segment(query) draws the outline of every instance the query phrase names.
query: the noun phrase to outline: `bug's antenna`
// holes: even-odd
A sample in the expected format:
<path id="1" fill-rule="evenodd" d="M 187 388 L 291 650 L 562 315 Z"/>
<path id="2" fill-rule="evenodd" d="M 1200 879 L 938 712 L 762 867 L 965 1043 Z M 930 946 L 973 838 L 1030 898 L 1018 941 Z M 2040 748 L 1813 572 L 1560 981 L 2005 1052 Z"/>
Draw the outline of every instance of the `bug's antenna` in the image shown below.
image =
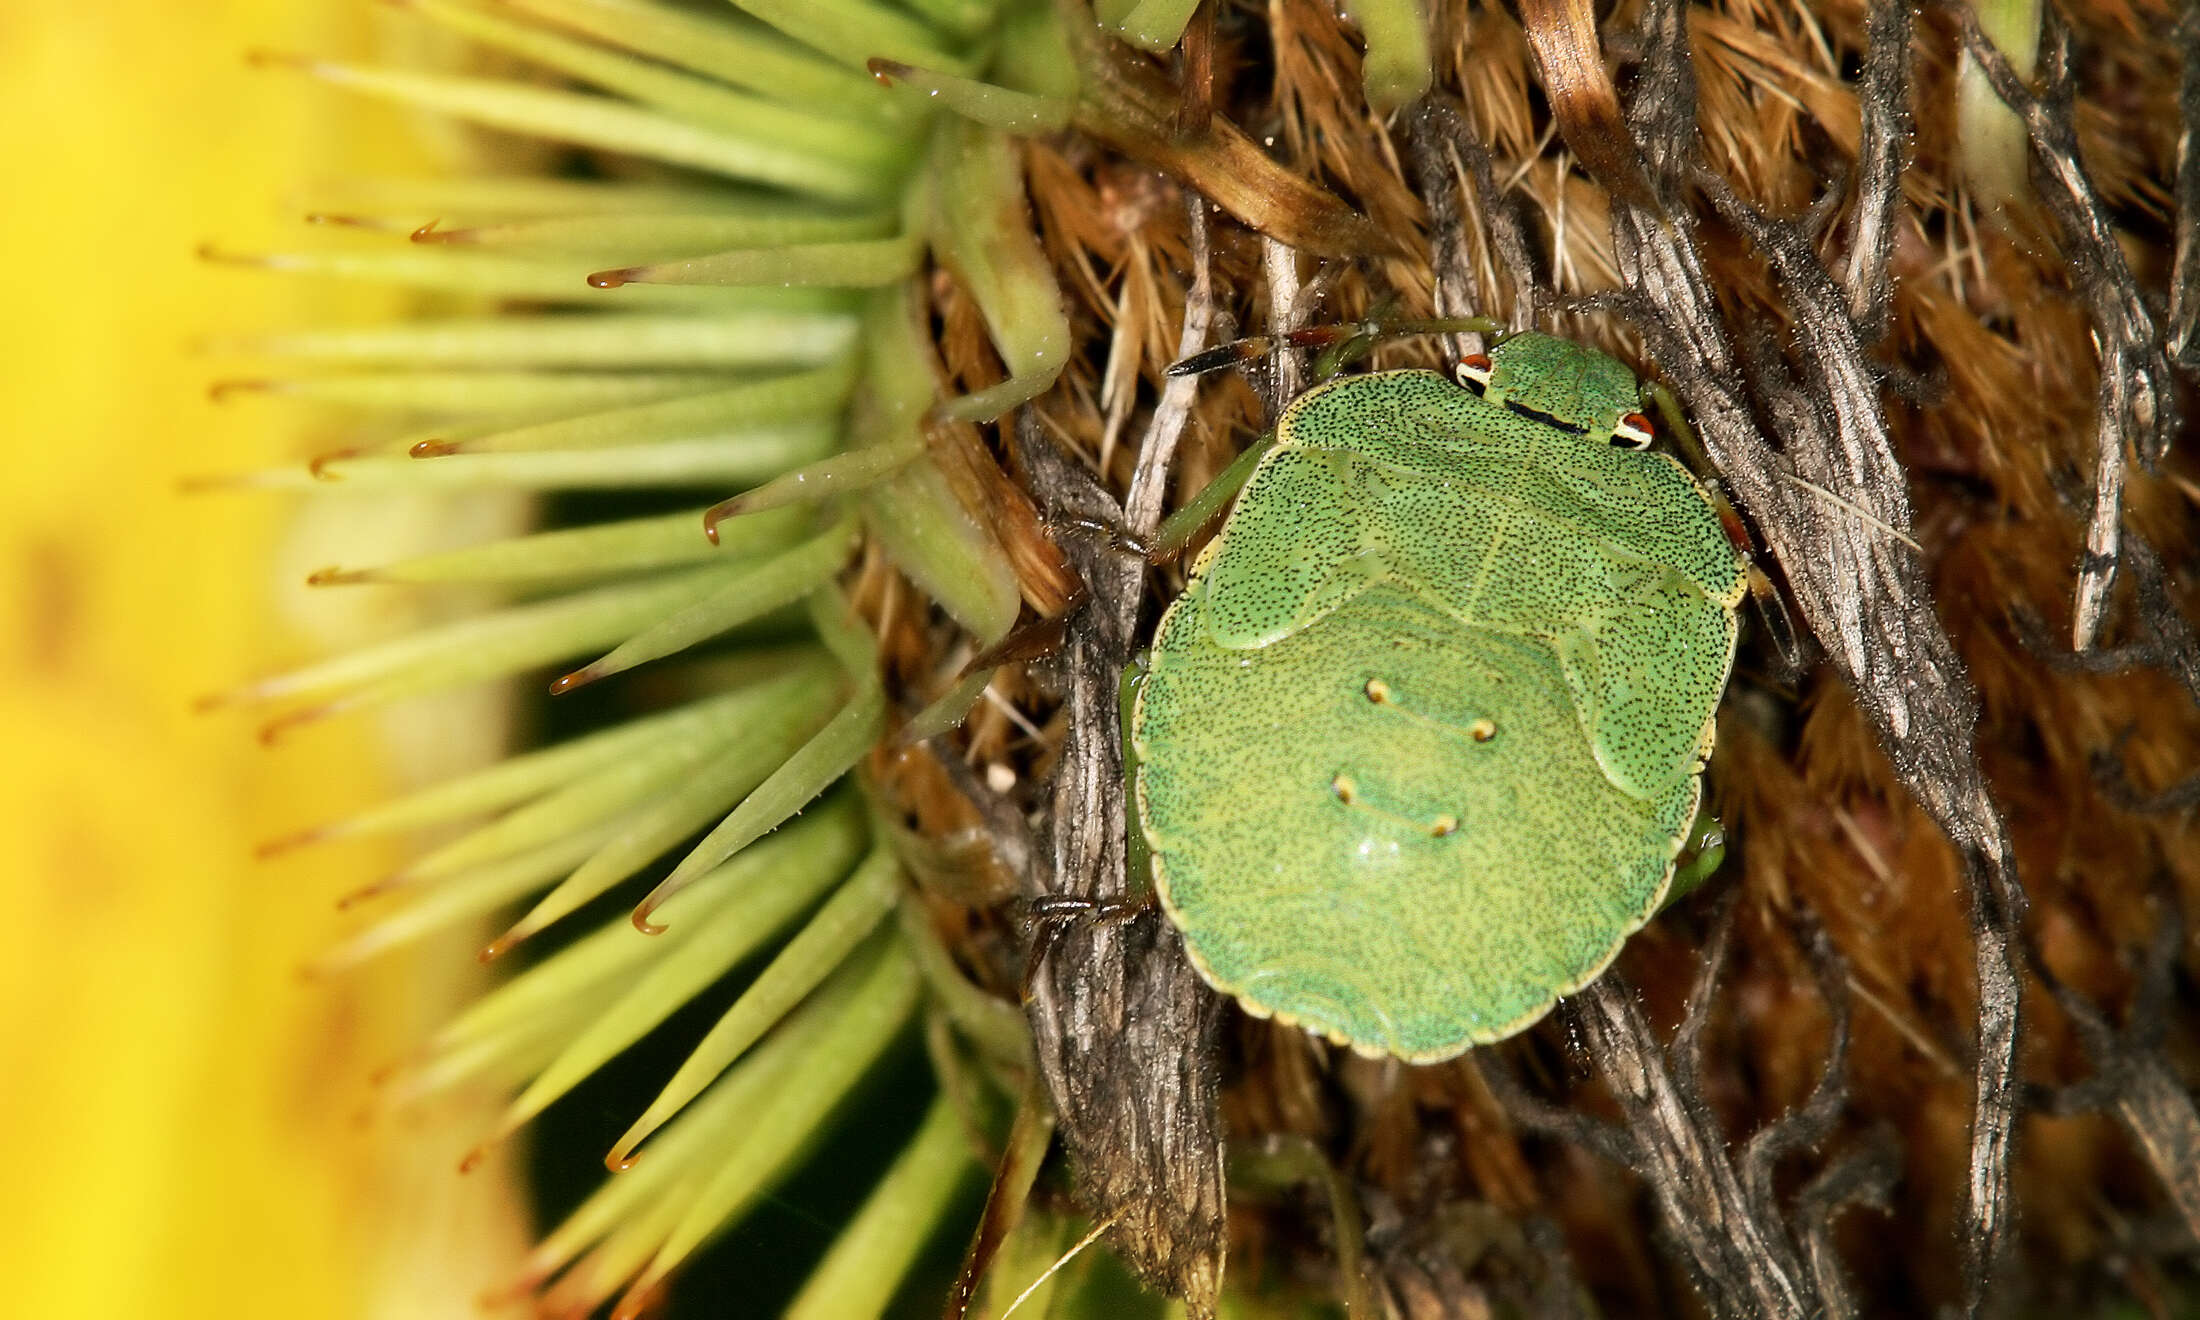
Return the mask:
<path id="1" fill-rule="evenodd" d="M 1324 350 L 1316 365 L 1316 375 L 1328 375 L 1381 340 L 1417 335 L 1474 333 L 1501 334 L 1508 327 L 1483 317 L 1394 319 L 1377 316 L 1360 320 L 1307 327 L 1278 336 L 1255 336 L 1232 341 L 1187 357 L 1169 365 L 1165 374 L 1171 377 L 1198 375 L 1236 366 L 1266 355 L 1279 344 L 1292 348 Z"/>

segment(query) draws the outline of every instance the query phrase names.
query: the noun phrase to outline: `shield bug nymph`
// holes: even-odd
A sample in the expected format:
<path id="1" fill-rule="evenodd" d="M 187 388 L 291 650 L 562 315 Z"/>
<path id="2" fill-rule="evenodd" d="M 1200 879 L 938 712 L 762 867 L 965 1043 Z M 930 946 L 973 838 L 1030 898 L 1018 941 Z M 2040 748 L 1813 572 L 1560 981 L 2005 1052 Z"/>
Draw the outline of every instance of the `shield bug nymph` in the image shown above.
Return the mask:
<path id="1" fill-rule="evenodd" d="M 1599 973 L 1664 900 L 1696 812 L 1748 575 L 1708 492 L 1672 457 L 1651 451 L 1638 380 L 1620 361 L 1567 340 L 1520 332 L 1445 374 L 1401 369 L 1331 380 L 1292 401 L 1224 527 L 1194 563 L 1187 588 L 1162 619 L 1132 718 L 1136 805 L 1160 898 L 1205 979 L 1253 1012 L 1312 1030 L 1365 1054 L 1431 1062 L 1520 1031 Z"/>

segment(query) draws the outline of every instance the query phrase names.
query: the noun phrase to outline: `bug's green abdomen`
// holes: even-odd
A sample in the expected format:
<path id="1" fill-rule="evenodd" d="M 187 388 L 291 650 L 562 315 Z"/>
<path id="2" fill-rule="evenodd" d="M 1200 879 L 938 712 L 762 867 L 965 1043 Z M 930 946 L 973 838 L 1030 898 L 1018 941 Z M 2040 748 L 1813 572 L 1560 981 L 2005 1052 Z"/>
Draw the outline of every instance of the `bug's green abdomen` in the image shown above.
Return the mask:
<path id="1" fill-rule="evenodd" d="M 1188 595 L 1167 619 L 1140 702 L 1141 811 L 1170 912 L 1208 979 L 1255 1010 L 1321 1031 L 1344 1042 L 1410 1059 L 1439 1058 L 1516 1031 L 1608 963 L 1623 936 L 1654 912 L 1697 802 L 1697 778 L 1677 778 L 1656 802 L 1627 795 L 1599 772 L 1576 723 L 1556 660 L 1547 646 L 1506 633 L 1464 630 L 1413 592 L 1386 584 L 1363 593 L 1313 628 L 1253 652 L 1226 650 L 1205 637 L 1199 600 Z"/>
<path id="2" fill-rule="evenodd" d="M 1232 517 L 1163 621 L 1134 717 L 1139 810 L 1161 896 L 1207 979 L 1255 1012 L 1290 1020 L 1366 1052 L 1434 1060 L 1519 1030 L 1601 969 L 1661 902 L 1700 793 L 1700 772 L 1731 661 L 1744 571 L 1705 493 L 1671 458 L 1610 447 L 1634 387 L 1624 368 L 1578 345 L 1523 334 L 1478 394 L 1430 372 L 1389 372 L 1331 383 L 1295 400 Z"/>

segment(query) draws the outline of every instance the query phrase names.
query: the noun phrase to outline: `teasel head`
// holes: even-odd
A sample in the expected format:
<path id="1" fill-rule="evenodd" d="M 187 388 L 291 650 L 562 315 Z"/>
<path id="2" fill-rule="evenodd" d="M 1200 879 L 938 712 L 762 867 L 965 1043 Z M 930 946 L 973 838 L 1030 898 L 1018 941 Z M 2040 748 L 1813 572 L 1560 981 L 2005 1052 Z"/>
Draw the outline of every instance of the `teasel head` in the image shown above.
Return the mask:
<path id="1" fill-rule="evenodd" d="M 861 5 L 844 15 L 839 62 L 756 19 L 629 2 L 491 6 L 423 3 L 409 17 L 459 34 L 479 53 L 457 72 L 342 64 L 283 53 L 254 58 L 346 88 L 538 141 L 500 176 L 333 184 L 314 202 L 319 242 L 279 253 L 211 252 L 218 260 L 422 289 L 424 314 L 396 324 L 324 329 L 244 346 L 268 371 L 216 388 L 304 400 L 350 434 L 306 467 L 218 483 L 311 486 L 332 493 L 454 491 L 539 502 L 545 531 L 392 562 L 331 566 L 313 576 L 327 590 L 418 590 L 481 604 L 437 627 L 245 686 L 221 699 L 268 709 L 267 737 L 338 712 L 549 668 L 560 695 L 656 661 L 579 734 L 269 846 L 432 829 L 442 839 L 395 875 L 347 899 L 376 914 L 312 970 L 333 975 L 411 941 L 498 914 L 481 956 L 530 962 L 396 1067 L 382 1089 L 397 1109 L 484 1082 L 512 1092 L 469 1164 L 714 986 L 722 1012 L 606 1156 L 621 1171 L 544 1239 L 515 1279 L 483 1279 L 484 1290 L 557 1312 L 649 1309 L 694 1248 L 744 1216 L 847 1110 L 848 1096 L 881 1059 L 915 1040 L 921 973 L 958 977 L 895 859 L 892 822 L 848 780 L 889 728 L 875 621 L 925 609 L 900 574 L 929 585 L 937 630 L 998 639 L 1019 609 L 1015 566 L 925 453 L 941 388 L 914 278 L 930 244 L 985 252 L 987 307 L 1024 326 L 1059 307 L 1037 268 L 1006 150 L 880 92 L 861 62 L 881 51 L 949 68 L 974 67 L 973 14 L 935 14 L 945 27 Z M 838 1316 L 884 1301 L 969 1172 L 969 1124 L 943 1098 L 917 1123 L 842 1252 L 819 1265 L 794 1312 Z M 1043 324 L 1007 346 L 1041 384 L 1065 344 Z M 979 209 L 949 214 L 934 195 L 949 180 Z M 631 516 L 559 516 L 584 499 Z M 705 512 L 720 496 L 745 489 L 746 507 Z M 721 985 L 735 968 L 754 974 L 736 998 Z M 530 163 L 596 179 L 528 174 Z"/>
<path id="2" fill-rule="evenodd" d="M 1693 1188 L 1645 1156 L 1665 1137 L 1583 1045 L 1604 1029 L 1578 1008 L 1514 1041 L 1432 1068 L 1375 1063 L 1200 1000 L 1185 1075 L 1080 1072 L 1045 1017 L 1085 975 L 1029 901 L 1070 891 L 1054 776 L 1076 758 L 1078 665 L 1109 575 L 1130 572 L 1126 636 L 1143 637 L 1182 570 L 1135 566 L 1117 501 L 1154 513 L 1195 493 L 1306 379 L 1302 353 L 1248 350 L 1248 379 L 1169 384 L 1167 364 L 1244 329 L 1483 314 L 1581 337 L 1668 372 L 1691 406 L 1726 390 L 1739 427 L 1872 408 L 1911 487 L 1896 522 L 1791 464 L 1765 494 L 1729 473 L 1780 577 L 1784 508 L 1848 509 L 1918 559 L 1984 711 L 1976 746 L 2031 892 L 2019 977 L 2062 1006 L 2024 1018 L 2022 1093 L 2047 1113 L 2074 1072 L 2165 1075 L 2193 1046 L 2153 944 L 2196 870 L 2184 830 L 2132 805 L 2189 761 L 2200 725 L 2167 678 L 2039 659 L 2040 617 L 2067 618 L 2076 495 L 2090 481 L 2096 281 L 2019 183 L 1949 9 L 1888 37 L 1888 6 L 1702 9 L 1681 37 L 1706 181 L 1644 148 L 1675 91 L 1668 6 L 1588 6 L 1228 5 L 842 0 L 694 8 L 653 0 L 408 0 L 406 18 L 459 39 L 449 69 L 263 52 L 257 63 L 498 134 L 482 174 L 318 184 L 312 242 L 216 260 L 419 289 L 418 316 L 223 345 L 258 364 L 217 390 L 294 401 L 340 441 L 310 463 L 221 481 L 325 497 L 387 490 L 528 501 L 535 531 L 313 575 L 322 590 L 434 592 L 477 605 L 416 633 L 246 684 L 222 699 L 265 712 L 265 732 L 463 685 L 544 677 L 547 736 L 507 758 L 270 846 L 405 832 L 434 842 L 356 901 L 365 924 L 315 966 L 332 975 L 430 933 L 489 921 L 482 957 L 514 970 L 390 1075 L 393 1107 L 484 1084 L 511 1096 L 481 1148 L 507 1141 L 607 1070 L 640 1091 L 602 1181 L 490 1295 L 558 1314 L 647 1312 L 679 1287 L 720 1299 L 741 1285 L 693 1257 L 743 1224 L 804 1159 L 868 1125 L 878 1078 L 921 1052 L 935 1086 L 787 1306 L 793 1316 L 879 1315 L 938 1244 L 971 1232 L 981 1165 L 998 1171 L 958 1285 L 982 1313 L 1074 1316 L 1126 1305 L 1106 1250 L 1201 1314 L 1465 1314 L 1479 1308 L 1658 1310 L 1695 1286 L 1724 1315 L 1735 1281 L 1664 1253 Z M 2029 1199 L 1972 1268 L 1951 1244 L 1979 1224 L 1973 923 L 1938 801 L 1806 590 L 1797 593 L 1828 654 L 1785 652 L 1753 625 L 1710 775 L 1736 853 L 1723 880 L 1659 918 L 1618 964 L 1656 1024 L 1632 1043 L 1679 1077 L 1691 1134 L 1754 1144 L 1734 1195 L 1780 1247 L 1732 1266 L 1744 1284 L 1792 1257 L 1823 1262 L 1822 1293 L 1876 1313 L 2050 1280 L 2072 1298 L 2190 1285 L 2119 1233 L 2182 1197 L 2146 1184 L 2143 1126 L 2007 1115 L 2022 1141 L 1986 1173 Z M 2071 121 L 2139 287 L 2163 285 L 2175 103 L 2171 62 L 2108 17 L 2085 16 L 2075 37 L 2090 70 L 2114 72 L 2136 128 L 2113 141 L 2100 115 Z M 2191 514 L 2175 460 L 2122 495 L 2154 563 L 2092 609 L 2136 658 L 2171 656 Z M 1227 1164 L 1230 1212 L 1110 1154 L 1061 1102 L 1129 1086 L 1132 1127 L 1170 1084 L 1220 1107 L 1208 1138 L 1160 1153 Z M 1786 330 L 1837 324 L 1768 253 L 1779 234 L 1877 269 L 1839 310 L 1889 385 L 1824 385 Z M 1638 213 L 1689 225 L 1727 373 L 1686 372 L 1673 318 L 1644 310 Z M 1887 114 L 1934 98 L 1892 183 L 1867 176 Z M 642 1081 L 633 1059 L 681 1033 L 684 1053 Z M 1429 343 L 1382 341 L 1379 362 L 1434 361 Z M 1745 458 L 1713 427 L 1707 473 Z M 2019 223 L 1974 224 L 1989 195 Z M 1144 461 L 1175 427 L 1174 466 Z"/>

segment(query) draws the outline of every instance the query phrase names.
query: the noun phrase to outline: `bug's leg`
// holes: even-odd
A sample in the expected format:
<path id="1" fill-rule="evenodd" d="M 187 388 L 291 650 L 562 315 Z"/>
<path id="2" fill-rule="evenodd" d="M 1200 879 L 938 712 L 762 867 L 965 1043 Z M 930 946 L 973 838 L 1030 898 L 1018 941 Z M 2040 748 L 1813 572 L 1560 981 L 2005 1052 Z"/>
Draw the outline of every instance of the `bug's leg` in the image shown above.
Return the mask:
<path id="1" fill-rule="evenodd" d="M 1077 515 L 1054 515 L 1043 520 L 1043 525 L 1049 532 L 1076 531 L 1103 538 L 1110 550 L 1134 555 L 1151 560 L 1152 554 L 1149 542 L 1119 524 L 1101 519 Z"/>
<path id="2" fill-rule="evenodd" d="M 1748 593 L 1758 619 L 1764 627 L 1789 680 L 1799 676 L 1804 666 L 1803 645 L 1794 622 L 1777 587 L 1759 565 L 1760 552 L 1740 515 L 1721 490 L 1714 485 L 1709 487 L 1721 522 L 1729 538 L 1746 562 Z"/>
<path id="3" fill-rule="evenodd" d="M 1173 561 L 1194 536 L 1214 518 L 1242 486 L 1267 450 L 1273 447 L 1271 432 L 1266 434 L 1197 494 L 1192 501 L 1167 520 L 1150 536 L 1143 537 L 1119 525 L 1078 515 L 1049 519 L 1046 525 L 1050 531 L 1073 530 L 1101 536 L 1111 551 L 1138 556 L 1154 566 Z"/>
<path id="4" fill-rule="evenodd" d="M 1701 477 L 1713 474 L 1716 470 L 1700 440 L 1671 390 L 1661 382 L 1651 381 L 1644 387 L 1661 421 L 1664 433 L 1672 437 L 1690 470 Z M 1715 484 L 1710 484 L 1724 514 L 1730 508 L 1716 490 Z"/>
<path id="5" fill-rule="evenodd" d="M 1748 563 L 1748 590 L 1759 617 L 1785 667 L 1793 674 L 1802 669 L 1802 647 L 1796 627 L 1775 585 L 1757 564 L 1761 553 L 1739 513 L 1715 480 L 1704 481 L 1729 540 Z M 1654 381 L 1647 387 L 1654 406 L 1691 469 L 1703 478 L 1715 472 L 1706 451 L 1669 388 Z"/>
<path id="6" fill-rule="evenodd" d="M 1781 595 L 1768 576 L 1753 561 L 1749 567 L 1749 592 L 1759 620 L 1763 625 L 1790 678 L 1800 674 L 1803 668 L 1803 644 Z"/>
<path id="7" fill-rule="evenodd" d="M 1663 906 L 1669 907 L 1701 886 L 1718 868 L 1725 858 L 1726 842 L 1723 826 L 1707 804 L 1700 806 L 1675 868 Z"/>
<path id="8" fill-rule="evenodd" d="M 1134 920 L 1154 910 L 1155 904 L 1150 892 L 1140 898 L 1121 900 L 1094 899 L 1076 895 L 1042 894 L 1030 899 L 1028 909 L 1034 924 L 1032 941 L 1019 986 L 1019 997 L 1026 1002 L 1030 1000 L 1041 969 L 1063 937 L 1079 923 L 1118 924 Z"/>
<path id="9" fill-rule="evenodd" d="M 1158 907 L 1151 880 L 1150 853 L 1133 805 L 1127 825 L 1126 862 L 1129 897 L 1110 900 L 1058 894 L 1042 894 L 1030 899 L 1029 911 L 1034 923 L 1033 938 L 1020 985 L 1021 996 L 1027 1001 L 1044 962 L 1067 931 L 1080 922 L 1115 924 L 1136 919 Z M 1147 674 L 1147 659 L 1142 652 L 1127 664 L 1120 679 L 1118 697 L 1126 799 L 1134 803 L 1138 760 L 1131 732 L 1136 696 Z"/>
<path id="10" fill-rule="evenodd" d="M 1149 654 L 1142 651 L 1132 657 L 1125 667 L 1119 680 L 1118 699 L 1120 736 L 1127 812 L 1126 869 L 1130 891 L 1151 904 L 1155 890 L 1152 881 L 1151 850 L 1138 814 L 1137 782 L 1140 760 L 1133 734 L 1133 719 L 1137 697 L 1148 675 L 1150 664 Z"/>
<path id="11" fill-rule="evenodd" d="M 1346 325 L 1309 328 L 1313 333 L 1322 336 L 1319 342 L 1301 343 L 1295 341 L 1310 332 L 1301 331 L 1285 337 L 1295 347 L 1321 347 L 1312 364 L 1312 377 L 1318 382 L 1330 379 L 1369 353 L 1381 337 L 1381 319 L 1388 314 L 1390 305 L 1387 299 L 1369 310 L 1368 315 L 1357 322 Z"/>
<path id="12" fill-rule="evenodd" d="M 1175 513 L 1165 520 L 1148 540 L 1142 553 L 1150 564 L 1163 564 L 1175 559 L 1201 530 L 1215 519 L 1249 480 L 1262 459 L 1276 447 L 1276 433 L 1272 430 L 1263 434 Z"/>

